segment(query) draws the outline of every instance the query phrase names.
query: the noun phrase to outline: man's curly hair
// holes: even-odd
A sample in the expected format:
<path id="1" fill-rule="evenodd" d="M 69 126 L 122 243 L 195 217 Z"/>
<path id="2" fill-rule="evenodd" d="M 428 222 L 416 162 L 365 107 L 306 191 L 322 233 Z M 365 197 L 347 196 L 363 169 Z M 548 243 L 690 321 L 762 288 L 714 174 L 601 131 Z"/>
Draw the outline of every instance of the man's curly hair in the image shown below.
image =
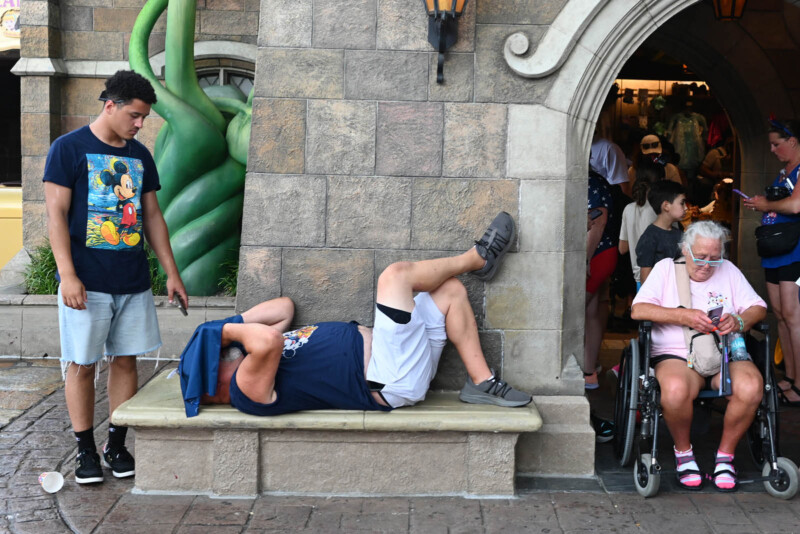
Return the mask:
<path id="1" fill-rule="evenodd" d="M 101 93 L 100 100 L 111 100 L 115 102 L 122 102 L 126 104 L 130 103 L 133 99 L 138 99 L 150 105 L 155 104 L 157 100 L 155 92 L 149 81 L 139 74 L 133 71 L 127 70 L 120 70 L 106 80 L 105 84 L 106 90 Z"/>

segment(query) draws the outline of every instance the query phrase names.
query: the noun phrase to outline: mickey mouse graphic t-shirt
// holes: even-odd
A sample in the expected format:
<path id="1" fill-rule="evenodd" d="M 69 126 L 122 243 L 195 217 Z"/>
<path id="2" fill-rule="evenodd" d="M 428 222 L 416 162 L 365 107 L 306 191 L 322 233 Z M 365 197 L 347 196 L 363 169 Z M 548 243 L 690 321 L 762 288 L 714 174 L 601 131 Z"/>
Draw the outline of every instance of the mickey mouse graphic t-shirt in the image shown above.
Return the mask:
<path id="1" fill-rule="evenodd" d="M 72 258 L 76 273 L 87 290 L 115 294 L 138 293 L 149 289 L 151 285 L 146 255 L 143 248 L 142 213 L 141 199 L 143 194 L 160 189 L 158 173 L 152 157 L 146 147 L 136 140 L 128 140 L 124 147 L 115 147 L 98 140 L 88 125 L 60 137 L 52 144 L 47 157 L 43 180 L 72 189 L 72 195 L 68 218 Z"/>

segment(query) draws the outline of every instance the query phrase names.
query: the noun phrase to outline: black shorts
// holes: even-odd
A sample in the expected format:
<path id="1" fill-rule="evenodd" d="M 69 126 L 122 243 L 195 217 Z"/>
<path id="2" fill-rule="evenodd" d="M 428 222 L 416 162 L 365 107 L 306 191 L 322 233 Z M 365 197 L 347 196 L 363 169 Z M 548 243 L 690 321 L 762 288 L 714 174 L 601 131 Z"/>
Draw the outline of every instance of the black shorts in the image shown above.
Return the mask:
<path id="1" fill-rule="evenodd" d="M 794 282 L 800 278 L 800 262 L 795 262 L 787 265 L 775 268 L 765 268 L 765 278 L 767 282 L 778 285 L 782 281 L 787 281 Z"/>

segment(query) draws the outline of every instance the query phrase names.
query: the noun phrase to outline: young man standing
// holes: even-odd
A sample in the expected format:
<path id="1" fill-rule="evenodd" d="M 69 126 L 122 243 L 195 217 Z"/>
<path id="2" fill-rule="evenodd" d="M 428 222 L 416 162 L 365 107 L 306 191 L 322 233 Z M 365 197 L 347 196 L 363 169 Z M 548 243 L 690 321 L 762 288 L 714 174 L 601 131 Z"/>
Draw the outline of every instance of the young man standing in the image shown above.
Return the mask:
<path id="1" fill-rule="evenodd" d="M 57 265 L 60 284 L 58 293 L 62 372 L 65 378 L 66 403 L 78 446 L 75 479 L 80 484 L 103 482 L 103 474 L 93 435 L 96 364 L 104 355 L 108 361 L 108 386 L 109 414 L 136 393 L 137 385 L 136 356 L 156 350 L 161 344 L 142 232 L 153 249 L 167 274 L 167 291 L 170 302 L 177 296 L 188 306 L 188 298 L 172 254 L 167 228 L 156 197 L 160 184 L 155 164 L 147 149 L 134 138 L 157 99 L 153 88 L 145 78 L 131 71 L 119 71 L 105 82 L 106 89 L 98 99 L 104 102 L 101 114 L 94 122 L 58 138 L 51 146 L 45 166 L 44 183 L 49 238 Z M 111 468 L 115 477 L 134 476 L 136 463 L 124 445 L 127 428 L 109 424 L 109 437 L 102 450 L 103 465 Z"/>

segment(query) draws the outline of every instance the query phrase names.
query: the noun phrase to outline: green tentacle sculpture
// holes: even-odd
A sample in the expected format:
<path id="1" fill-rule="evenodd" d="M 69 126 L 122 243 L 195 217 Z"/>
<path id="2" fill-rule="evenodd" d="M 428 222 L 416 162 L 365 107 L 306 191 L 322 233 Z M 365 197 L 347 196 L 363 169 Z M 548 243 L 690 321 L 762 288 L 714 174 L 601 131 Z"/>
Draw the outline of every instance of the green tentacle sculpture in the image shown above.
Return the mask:
<path id="1" fill-rule="evenodd" d="M 249 142 L 252 107 L 252 91 L 246 102 L 228 97 L 209 97 L 199 85 L 194 67 L 194 31 L 196 15 L 196 0 L 147 0 L 138 16 L 133 28 L 129 48 L 129 61 L 131 68 L 149 80 L 155 89 L 158 102 L 152 107 L 166 121 L 156 139 L 154 154 L 162 185 L 158 198 L 170 231 L 170 240 L 178 267 L 187 290 L 192 295 L 213 295 L 218 291 L 223 265 L 238 260 L 245 174 Z M 158 18 L 167 9 L 165 68 L 165 85 L 158 80 L 151 67 L 148 55 L 148 40 Z"/>

